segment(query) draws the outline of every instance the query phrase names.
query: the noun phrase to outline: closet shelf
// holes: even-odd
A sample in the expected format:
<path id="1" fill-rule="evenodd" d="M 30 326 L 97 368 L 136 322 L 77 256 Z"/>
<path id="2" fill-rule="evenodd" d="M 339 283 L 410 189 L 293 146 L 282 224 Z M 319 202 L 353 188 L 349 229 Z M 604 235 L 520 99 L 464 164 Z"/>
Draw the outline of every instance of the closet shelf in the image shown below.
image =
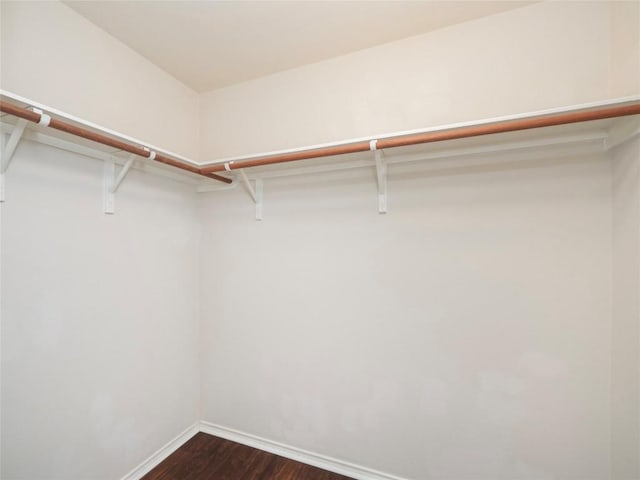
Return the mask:
<path id="1" fill-rule="evenodd" d="M 36 103 L 8 92 L 0 91 L 0 110 L 5 114 L 2 118 L 2 129 L 11 134 L 3 153 L 0 197 L 4 198 L 4 179 L 12 154 L 22 137 L 105 161 L 105 213 L 113 213 L 113 195 L 131 167 L 140 168 L 194 184 L 198 193 L 231 189 L 242 183 L 256 206 L 256 219 L 262 219 L 263 180 L 302 175 L 314 175 L 361 169 L 374 171 L 377 185 L 379 213 L 386 213 L 386 182 L 388 167 L 406 164 L 418 165 L 421 169 L 450 168 L 471 160 L 475 165 L 481 157 L 488 157 L 493 161 L 506 161 L 543 154 L 601 153 L 640 134 L 640 96 L 477 121 L 345 141 L 341 142 L 200 163 L 143 143 L 132 138 Z M 116 177 L 114 167 L 117 163 L 124 166 Z M 231 178 L 217 174 L 222 172 L 232 174 Z"/>
<path id="2" fill-rule="evenodd" d="M 211 173 L 229 171 L 317 158 L 371 151 L 391 149 L 401 147 L 492 135 L 586 122 L 640 114 L 640 100 L 634 98 L 607 102 L 602 102 L 563 109 L 559 109 L 474 122 L 451 125 L 410 132 L 405 132 L 358 140 L 353 140 L 316 148 L 309 148 L 226 160 L 209 166 L 204 166 L 201 171 Z"/>
<path id="3" fill-rule="evenodd" d="M 103 145 L 147 159 L 168 165 L 226 183 L 231 183 L 231 179 L 226 178 L 211 172 L 205 172 L 193 162 L 185 162 L 143 145 L 138 142 L 134 143 L 121 139 L 114 135 L 108 135 L 100 131 L 63 119 L 51 116 L 39 108 L 30 106 L 22 106 L 1 98 L 0 107 L 1 112 L 39 125 L 53 129 Z"/>

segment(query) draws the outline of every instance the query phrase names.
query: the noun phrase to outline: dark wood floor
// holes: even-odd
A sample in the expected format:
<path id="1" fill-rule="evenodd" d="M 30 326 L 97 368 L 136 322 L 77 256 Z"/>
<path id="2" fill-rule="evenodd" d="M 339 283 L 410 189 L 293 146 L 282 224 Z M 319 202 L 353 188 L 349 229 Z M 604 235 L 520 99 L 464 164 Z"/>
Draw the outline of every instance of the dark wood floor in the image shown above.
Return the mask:
<path id="1" fill-rule="evenodd" d="M 243 445 L 206 434 L 198 433 L 144 477 L 143 480 L 352 480 L 347 477 L 326 471 Z"/>

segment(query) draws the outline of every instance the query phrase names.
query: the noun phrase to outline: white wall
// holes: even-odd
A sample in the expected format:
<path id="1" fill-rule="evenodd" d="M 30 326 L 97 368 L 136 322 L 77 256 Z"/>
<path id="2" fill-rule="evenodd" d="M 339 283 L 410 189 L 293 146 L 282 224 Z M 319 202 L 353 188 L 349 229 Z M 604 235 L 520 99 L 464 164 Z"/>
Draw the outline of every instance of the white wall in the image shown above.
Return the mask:
<path id="1" fill-rule="evenodd" d="M 612 220 L 611 168 L 603 159 L 424 175 L 390 174 L 391 214 L 376 215 L 373 178 L 309 184 L 302 181 L 268 182 L 265 223 L 254 222 L 252 205 L 240 190 L 196 197 L 190 188 L 133 171 L 119 193 L 115 217 L 101 214 L 101 163 L 31 144 L 21 146 L 9 173 L 8 203 L 2 206 L 2 478 L 114 479 L 119 477 L 198 418 L 410 478 L 571 479 L 633 478 L 638 467 L 634 452 L 640 433 L 633 423 L 640 377 L 630 366 L 640 346 L 634 293 L 637 271 L 624 262 L 639 252 L 632 236 L 636 191 L 620 177 L 634 153 L 629 147 L 616 153 Z M 59 2 L 2 2 L 1 87 L 188 156 L 207 159 L 547 108 L 638 93 L 638 3 L 546 2 L 204 94 L 201 98 Z"/>
<path id="2" fill-rule="evenodd" d="M 560 2 L 539 3 L 410 38 L 203 94 L 201 120 L 203 160 L 289 148 L 431 126 L 577 104 L 640 92 L 633 61 L 640 53 L 634 34 L 640 35 L 639 25 L 628 20 L 630 7 L 619 6 L 614 16 L 609 2 Z M 619 32 L 615 37 L 616 57 L 612 60 L 612 30 Z M 615 30 L 614 25 L 625 23 L 625 29 Z"/>
<path id="3" fill-rule="evenodd" d="M 1 2 L 0 87 L 194 159 L 211 160 L 216 158 L 319 143 L 573 104 L 640 93 L 640 9 L 636 2 L 544 2 L 469 22 L 199 95 L 58 1 Z"/>
<path id="4" fill-rule="evenodd" d="M 614 290 L 612 339 L 612 479 L 617 480 L 632 480 L 640 477 L 640 140 L 635 140 L 616 149 L 613 153 L 613 198 Z"/>
<path id="5" fill-rule="evenodd" d="M 611 32 L 612 36 L 610 73 L 611 77 L 611 85 L 610 90 L 613 95 L 631 95 L 640 93 L 640 2 L 636 1 L 609 1 L 611 12 Z"/>
<path id="6" fill-rule="evenodd" d="M 427 175 L 390 169 L 390 214 L 377 215 L 373 175 L 357 180 L 271 180 L 265 184 L 265 222 L 255 222 L 249 197 L 242 190 L 202 195 L 199 214 L 203 223 L 201 286 L 204 420 L 411 479 L 601 479 L 609 477 L 611 325 L 611 172 L 607 160 L 578 158 L 573 161 L 439 172 Z"/>
<path id="7" fill-rule="evenodd" d="M 59 1 L 3 1 L 0 5 L 1 27 L 0 52 L 1 58 L 0 86 L 4 89 L 157 146 L 194 159 L 198 157 L 199 127 L 199 95 Z"/>
<path id="8" fill-rule="evenodd" d="M 7 177 L 7 202 L 1 205 L 2 249 L 2 360 L 2 478 L 8 480 L 112 480 L 119 478 L 199 418 L 198 328 L 196 301 L 198 228 L 194 188 L 136 170 L 130 173 L 117 194 L 115 216 L 102 214 L 102 162 L 27 142 L 19 146 Z"/>

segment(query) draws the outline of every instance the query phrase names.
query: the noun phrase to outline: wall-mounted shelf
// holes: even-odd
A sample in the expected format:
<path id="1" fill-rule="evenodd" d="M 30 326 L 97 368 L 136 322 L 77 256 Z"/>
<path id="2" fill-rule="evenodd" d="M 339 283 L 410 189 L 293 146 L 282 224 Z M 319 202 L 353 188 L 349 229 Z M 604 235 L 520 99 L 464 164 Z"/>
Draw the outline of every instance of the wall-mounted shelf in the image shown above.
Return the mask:
<path id="1" fill-rule="evenodd" d="M 386 180 L 403 175 L 426 175 L 444 171 L 450 172 L 459 171 L 463 172 L 470 167 L 474 167 L 589 155 L 605 155 L 608 150 L 633 138 L 640 135 L 640 115 L 632 116 L 592 121 L 566 125 L 447 141 L 438 143 L 400 147 L 383 151 L 365 152 L 253 168 L 246 171 L 247 182 L 259 182 L 266 187 L 284 179 L 298 177 L 302 180 L 311 176 L 318 182 L 334 182 L 339 179 L 351 179 L 364 178 L 372 183 L 372 207 L 376 193 L 379 214 L 387 211 L 387 197 L 394 194 L 387 189 Z M 239 187 L 239 181 L 227 186 L 211 185 L 197 185 L 198 192 L 221 192 Z M 381 162 L 383 162 L 383 177 L 379 176 Z"/>
<path id="2" fill-rule="evenodd" d="M 256 220 L 262 220 L 264 182 L 278 178 L 311 175 L 315 177 L 331 173 L 360 171 L 373 176 L 379 214 L 387 211 L 387 176 L 411 167 L 415 172 L 475 164 L 488 160 L 494 163 L 561 155 L 602 153 L 640 134 L 640 96 L 511 116 L 444 126 L 290 150 L 205 162 L 197 162 L 144 144 L 131 138 L 3 91 L 0 96 L 5 114 L 2 118 L 3 150 L 1 194 L 12 155 L 21 139 L 31 140 L 105 161 L 103 195 L 105 213 L 113 213 L 114 195 L 130 169 L 139 169 L 192 184 L 197 192 L 218 192 L 243 186 L 256 206 Z M 217 172 L 224 172 L 228 177 L 220 177 Z"/>

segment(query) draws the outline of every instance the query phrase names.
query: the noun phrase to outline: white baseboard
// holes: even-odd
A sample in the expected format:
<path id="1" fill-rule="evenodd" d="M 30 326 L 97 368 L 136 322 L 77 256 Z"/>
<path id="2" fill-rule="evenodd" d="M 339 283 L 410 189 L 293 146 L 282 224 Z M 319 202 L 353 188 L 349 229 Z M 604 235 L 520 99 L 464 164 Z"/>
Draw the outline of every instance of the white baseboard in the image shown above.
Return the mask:
<path id="1" fill-rule="evenodd" d="M 403 478 L 364 467 L 340 460 L 279 443 L 225 427 L 202 421 L 200 425 L 200 431 L 212 435 L 236 442 L 293 460 L 313 466 L 358 480 L 408 480 Z"/>
<path id="2" fill-rule="evenodd" d="M 121 480 L 139 480 L 180 447 L 188 440 L 200 431 L 199 423 L 195 423 L 166 444 L 154 453 L 139 465 L 124 476 Z"/>

